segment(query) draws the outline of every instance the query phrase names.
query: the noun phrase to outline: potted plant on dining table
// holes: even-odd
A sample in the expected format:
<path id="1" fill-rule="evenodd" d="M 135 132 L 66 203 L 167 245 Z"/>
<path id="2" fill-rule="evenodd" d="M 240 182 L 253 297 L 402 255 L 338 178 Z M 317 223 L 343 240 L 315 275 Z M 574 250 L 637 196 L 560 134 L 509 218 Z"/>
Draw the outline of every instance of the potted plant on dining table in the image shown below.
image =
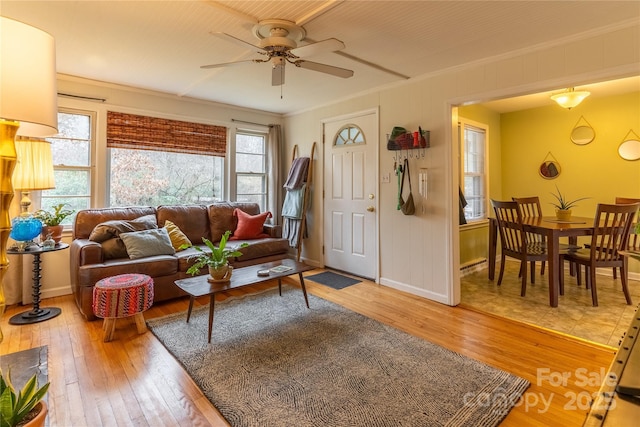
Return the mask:
<path id="1" fill-rule="evenodd" d="M 572 211 L 571 209 L 577 205 L 575 204 L 579 201 L 588 199 L 588 197 L 585 197 L 572 200 L 568 200 L 559 190 L 556 185 L 556 193 L 551 193 L 557 201 L 551 203 L 556 209 L 556 218 L 561 221 L 569 221 L 571 217 Z"/>

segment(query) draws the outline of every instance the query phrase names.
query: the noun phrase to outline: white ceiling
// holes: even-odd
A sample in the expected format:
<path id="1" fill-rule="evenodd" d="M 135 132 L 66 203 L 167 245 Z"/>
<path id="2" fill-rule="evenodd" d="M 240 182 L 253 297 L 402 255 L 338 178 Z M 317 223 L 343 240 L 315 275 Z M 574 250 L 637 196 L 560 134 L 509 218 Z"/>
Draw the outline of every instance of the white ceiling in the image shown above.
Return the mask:
<path id="1" fill-rule="evenodd" d="M 595 32 L 606 27 L 640 25 L 640 1 L 415 1 L 198 1 L 194 0 L 150 1 L 22 1 L 0 0 L 0 14 L 41 28 L 56 37 L 58 73 L 280 113 L 290 113 L 325 104 L 403 80 L 398 74 L 412 78 L 462 64 L 555 43 Z M 239 44 L 213 36 L 209 32 L 224 32 L 252 44 L 260 42 L 251 31 L 258 21 L 274 18 L 289 20 L 303 26 L 308 36 L 299 45 L 336 37 L 347 45 L 343 51 L 312 56 L 309 60 L 354 70 L 354 77 L 344 79 L 287 65 L 285 86 L 271 87 L 271 64 L 250 64 L 203 70 L 201 65 L 251 59 L 261 56 Z M 493 105 L 497 111 L 521 109 L 524 101 L 548 102 L 548 93 L 535 98 L 529 97 Z M 630 82 L 632 90 L 640 90 L 640 83 L 636 80 Z M 366 64 L 367 62 L 394 72 L 386 72 Z"/>

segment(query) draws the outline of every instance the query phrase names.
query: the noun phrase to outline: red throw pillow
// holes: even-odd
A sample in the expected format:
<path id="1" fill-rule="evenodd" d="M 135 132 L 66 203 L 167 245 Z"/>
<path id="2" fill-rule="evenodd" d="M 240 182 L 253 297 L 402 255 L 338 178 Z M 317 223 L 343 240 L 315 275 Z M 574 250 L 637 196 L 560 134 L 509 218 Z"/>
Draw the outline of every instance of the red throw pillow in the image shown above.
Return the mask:
<path id="1" fill-rule="evenodd" d="M 263 233 L 263 226 L 267 218 L 271 218 L 272 214 L 268 211 L 254 216 L 246 213 L 240 209 L 236 208 L 233 213 L 233 215 L 238 217 L 238 224 L 233 236 L 228 240 L 245 240 L 269 237 L 269 235 Z"/>

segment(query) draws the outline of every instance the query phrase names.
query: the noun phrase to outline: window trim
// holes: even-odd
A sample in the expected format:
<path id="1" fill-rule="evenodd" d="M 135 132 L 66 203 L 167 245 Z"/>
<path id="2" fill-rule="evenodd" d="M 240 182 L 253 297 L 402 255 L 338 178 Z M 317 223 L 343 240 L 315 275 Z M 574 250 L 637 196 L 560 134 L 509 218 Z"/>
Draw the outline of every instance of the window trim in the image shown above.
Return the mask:
<path id="1" fill-rule="evenodd" d="M 238 197 L 237 186 L 237 181 L 239 176 L 264 176 L 264 202 L 265 206 L 261 207 L 263 211 L 271 210 L 269 203 L 269 194 L 268 155 L 269 133 L 264 131 L 236 128 L 233 132 L 232 146 L 228 153 L 229 155 L 229 194 L 231 199 L 237 201 Z M 262 137 L 264 142 L 263 165 L 264 172 L 237 172 L 237 154 L 246 154 L 244 153 L 239 153 L 237 147 L 237 141 L 238 135 L 244 135 Z M 245 153 L 255 155 L 257 153 Z"/>
<path id="2" fill-rule="evenodd" d="M 97 111 L 87 110 L 80 108 L 63 107 L 58 106 L 58 114 L 61 113 L 73 115 L 84 115 L 90 118 L 89 158 L 87 166 L 80 166 L 58 165 L 54 164 L 54 174 L 56 170 L 75 171 L 87 171 L 89 176 L 88 191 L 89 208 L 94 208 L 96 201 L 96 194 L 94 190 L 96 181 L 95 170 L 95 163 L 97 147 Z M 49 198 L 44 196 L 42 191 L 40 194 L 40 205 L 42 205 L 42 200 Z M 64 231 L 70 231 L 73 225 L 64 225 Z M 68 198 L 83 198 L 87 196 L 68 196 Z M 53 135 L 52 140 L 58 137 Z"/>
<path id="3" fill-rule="evenodd" d="M 484 216 L 478 218 L 466 220 L 468 224 L 475 224 L 483 221 L 487 221 L 490 216 L 490 199 L 489 176 L 490 172 L 489 163 L 489 127 L 487 124 L 478 122 L 464 118 L 459 118 L 458 123 L 458 128 L 459 150 L 460 155 L 459 172 L 460 173 L 459 180 L 462 189 L 464 190 L 465 166 L 465 144 L 464 131 L 466 127 L 474 128 L 480 131 L 484 132 L 484 167 L 483 182 L 485 195 L 484 200 Z"/>

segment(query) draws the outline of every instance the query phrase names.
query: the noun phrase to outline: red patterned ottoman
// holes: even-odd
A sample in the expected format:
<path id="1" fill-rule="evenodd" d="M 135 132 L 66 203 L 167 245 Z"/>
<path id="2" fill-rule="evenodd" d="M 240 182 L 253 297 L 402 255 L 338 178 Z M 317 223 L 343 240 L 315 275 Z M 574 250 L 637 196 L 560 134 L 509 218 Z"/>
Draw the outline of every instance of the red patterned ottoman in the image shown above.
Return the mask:
<path id="1" fill-rule="evenodd" d="M 98 317 L 104 318 L 103 328 L 104 332 L 103 342 L 112 341 L 115 328 L 116 318 L 135 316 L 138 333 L 144 333 L 147 329 L 142 312 L 150 308 L 153 304 L 154 292 L 154 283 L 151 277 L 141 274 L 123 274 L 102 279 L 95 284 L 93 291 L 93 312 Z"/>

